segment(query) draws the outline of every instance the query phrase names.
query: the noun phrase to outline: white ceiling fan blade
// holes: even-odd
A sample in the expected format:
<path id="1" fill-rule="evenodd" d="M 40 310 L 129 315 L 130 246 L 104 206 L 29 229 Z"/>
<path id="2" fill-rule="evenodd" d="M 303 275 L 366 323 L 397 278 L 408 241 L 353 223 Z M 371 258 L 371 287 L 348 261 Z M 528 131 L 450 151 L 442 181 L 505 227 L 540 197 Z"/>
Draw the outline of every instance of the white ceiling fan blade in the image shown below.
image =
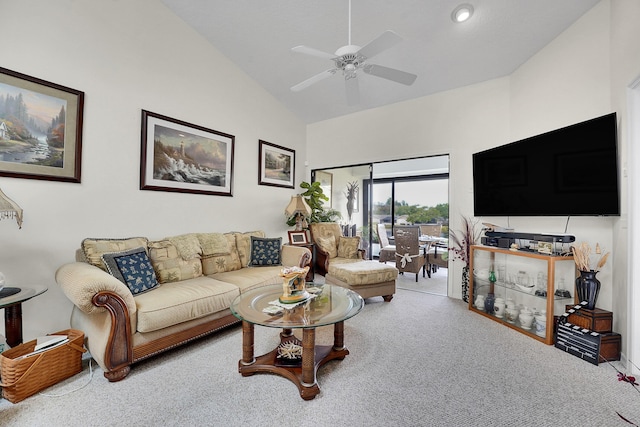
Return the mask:
<path id="1" fill-rule="evenodd" d="M 294 52 L 313 56 L 332 60 L 336 57 L 335 55 L 309 47 L 302 45 L 291 48 L 291 51 Z"/>
<path id="2" fill-rule="evenodd" d="M 370 58 L 387 49 L 397 44 L 403 40 L 400 36 L 393 31 L 387 30 L 379 36 L 360 49 L 358 53 L 366 58 Z"/>
<path id="3" fill-rule="evenodd" d="M 359 85 L 357 77 L 353 77 L 345 80 L 346 93 L 347 103 L 350 106 L 359 104 L 360 100 L 359 91 Z"/>
<path id="4" fill-rule="evenodd" d="M 390 80 L 406 85 L 412 85 L 416 79 L 417 75 L 391 68 L 373 64 L 363 66 L 363 70 L 364 72 L 375 76 Z"/>
<path id="5" fill-rule="evenodd" d="M 296 92 L 300 91 L 310 86 L 335 74 L 338 69 L 330 69 L 311 77 L 295 85 L 290 88 L 291 91 Z"/>

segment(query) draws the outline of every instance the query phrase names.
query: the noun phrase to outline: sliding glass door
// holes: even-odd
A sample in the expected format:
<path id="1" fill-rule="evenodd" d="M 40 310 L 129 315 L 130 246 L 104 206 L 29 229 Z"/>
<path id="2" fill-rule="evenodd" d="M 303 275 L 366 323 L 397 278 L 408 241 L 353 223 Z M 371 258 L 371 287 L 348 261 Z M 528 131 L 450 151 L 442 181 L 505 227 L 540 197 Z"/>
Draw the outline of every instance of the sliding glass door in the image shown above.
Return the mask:
<path id="1" fill-rule="evenodd" d="M 446 237 L 448 226 L 448 180 L 449 172 L 448 155 L 331 168 L 312 171 L 312 181 L 319 181 L 330 200 L 323 206 L 336 212 L 335 221 L 343 225 L 343 235 L 358 235 L 362 237 L 362 247 L 366 252 L 369 259 L 377 258 L 379 251 L 377 228 L 378 224 L 385 224 L 388 236 L 393 240 L 393 226 L 401 224 L 419 224 L 434 223 L 443 225 L 443 233 Z M 353 204 L 348 203 L 349 187 L 358 186 Z"/>

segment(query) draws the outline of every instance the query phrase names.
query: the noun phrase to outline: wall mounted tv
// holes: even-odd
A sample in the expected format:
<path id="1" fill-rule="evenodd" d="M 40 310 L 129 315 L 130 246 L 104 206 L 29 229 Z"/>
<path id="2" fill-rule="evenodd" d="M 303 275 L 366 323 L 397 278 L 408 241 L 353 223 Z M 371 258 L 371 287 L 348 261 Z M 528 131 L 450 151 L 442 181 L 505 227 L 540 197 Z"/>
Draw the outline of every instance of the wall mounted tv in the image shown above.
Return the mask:
<path id="1" fill-rule="evenodd" d="M 620 215 L 620 205 L 618 175 L 616 112 L 512 143 L 473 154 L 474 206 L 474 216 L 611 216 Z"/>

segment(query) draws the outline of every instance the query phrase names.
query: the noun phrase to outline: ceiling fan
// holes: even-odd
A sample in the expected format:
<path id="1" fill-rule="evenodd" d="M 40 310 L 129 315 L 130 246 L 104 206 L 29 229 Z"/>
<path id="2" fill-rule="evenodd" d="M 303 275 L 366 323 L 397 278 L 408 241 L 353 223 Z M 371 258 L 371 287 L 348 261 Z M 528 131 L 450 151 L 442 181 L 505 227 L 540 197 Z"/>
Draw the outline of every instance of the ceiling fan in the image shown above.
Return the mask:
<path id="1" fill-rule="evenodd" d="M 334 62 L 334 67 L 317 74 L 291 87 L 291 91 L 298 92 L 341 71 L 345 79 L 347 102 L 350 106 L 359 103 L 358 69 L 365 73 L 406 85 L 412 85 L 416 79 L 417 75 L 384 66 L 368 63 L 367 60 L 402 41 L 401 37 L 391 30 L 386 31 L 363 47 L 351 44 L 351 0 L 349 0 L 349 25 L 348 44 L 339 48 L 332 54 L 302 45 L 291 48 L 293 52 L 305 54 L 330 60 Z"/>

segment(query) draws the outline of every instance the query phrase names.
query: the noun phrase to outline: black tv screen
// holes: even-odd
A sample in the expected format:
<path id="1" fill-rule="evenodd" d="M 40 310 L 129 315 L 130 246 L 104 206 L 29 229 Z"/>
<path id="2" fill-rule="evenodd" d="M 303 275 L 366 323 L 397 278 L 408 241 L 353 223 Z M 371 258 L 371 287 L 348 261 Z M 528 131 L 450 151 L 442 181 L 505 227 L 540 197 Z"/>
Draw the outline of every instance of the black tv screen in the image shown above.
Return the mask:
<path id="1" fill-rule="evenodd" d="M 620 215 L 618 175 L 616 112 L 607 115 L 484 151 L 473 154 L 474 216 L 607 216 Z"/>

